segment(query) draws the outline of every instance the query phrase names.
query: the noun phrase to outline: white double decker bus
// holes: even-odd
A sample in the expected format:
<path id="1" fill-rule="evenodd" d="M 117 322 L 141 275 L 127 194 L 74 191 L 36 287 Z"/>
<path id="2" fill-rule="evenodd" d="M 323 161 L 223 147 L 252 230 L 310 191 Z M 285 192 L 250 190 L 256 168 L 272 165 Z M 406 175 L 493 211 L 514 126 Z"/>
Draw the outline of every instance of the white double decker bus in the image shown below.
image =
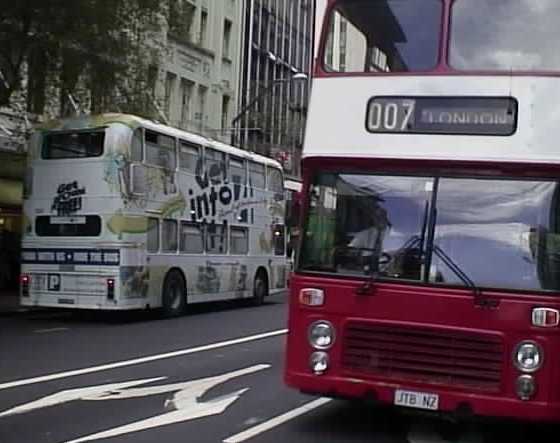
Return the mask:
<path id="1" fill-rule="evenodd" d="M 30 142 L 24 206 L 24 229 L 22 251 L 21 304 L 27 306 L 59 307 L 114 310 L 160 308 L 167 317 L 184 313 L 188 303 L 250 297 L 258 305 L 269 294 L 285 289 L 287 273 L 285 225 L 285 197 L 281 165 L 274 160 L 151 121 L 124 114 L 105 114 L 54 121 L 37 130 Z"/>

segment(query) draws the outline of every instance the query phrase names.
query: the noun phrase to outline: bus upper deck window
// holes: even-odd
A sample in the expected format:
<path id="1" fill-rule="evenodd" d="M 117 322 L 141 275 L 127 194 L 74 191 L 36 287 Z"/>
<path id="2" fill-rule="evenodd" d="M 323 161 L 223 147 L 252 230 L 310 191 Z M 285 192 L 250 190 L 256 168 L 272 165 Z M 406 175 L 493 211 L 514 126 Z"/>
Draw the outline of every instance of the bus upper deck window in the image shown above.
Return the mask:
<path id="1" fill-rule="evenodd" d="M 197 171 L 197 166 L 201 158 L 200 146 L 181 140 L 179 147 L 179 168 L 190 173 L 195 174 Z"/>
<path id="2" fill-rule="evenodd" d="M 47 133 L 44 137 L 42 152 L 42 159 L 67 159 L 78 158 L 97 157 L 102 155 L 104 146 L 105 136 L 105 131 L 96 130 L 94 131 L 58 132 Z"/>
<path id="3" fill-rule="evenodd" d="M 265 169 L 265 165 L 250 161 L 249 166 L 249 183 L 251 187 L 255 188 L 264 189 L 266 181 Z"/>
<path id="4" fill-rule="evenodd" d="M 171 137 L 151 131 L 145 131 L 146 163 L 156 166 L 162 167 L 170 170 L 174 170 L 176 166 L 175 139 Z"/>
<path id="5" fill-rule="evenodd" d="M 268 189 L 276 194 L 282 194 L 283 199 L 283 180 L 282 173 L 279 169 L 271 167 L 267 167 L 268 175 Z"/>
<path id="6" fill-rule="evenodd" d="M 143 158 L 143 147 L 142 140 L 143 138 L 142 129 L 136 129 L 132 135 L 131 146 L 131 158 L 132 162 L 142 162 Z"/>
<path id="7" fill-rule="evenodd" d="M 560 70 L 560 60 L 555 42 L 559 34 L 557 20 L 560 13 L 560 1 L 542 1 L 510 0 L 503 2 L 492 0 L 456 0 L 452 5 L 450 34 L 449 63 L 453 68 L 463 70 L 494 70 L 507 72 L 516 71 L 545 70 L 556 71 Z"/>
<path id="8" fill-rule="evenodd" d="M 205 165 L 206 171 L 211 182 L 215 184 L 222 182 L 225 178 L 225 153 L 213 149 L 207 148 L 205 150 Z"/>
<path id="9" fill-rule="evenodd" d="M 230 156 L 229 163 L 229 173 L 232 183 L 244 185 L 246 184 L 246 163 L 244 159 L 234 156 Z"/>
<path id="10" fill-rule="evenodd" d="M 442 31 L 441 21 L 443 4 L 442 0 L 341 0 L 329 18 L 327 38 L 323 58 L 324 70 L 331 72 L 398 72 L 425 71 L 435 68 L 438 61 L 440 36 Z"/>

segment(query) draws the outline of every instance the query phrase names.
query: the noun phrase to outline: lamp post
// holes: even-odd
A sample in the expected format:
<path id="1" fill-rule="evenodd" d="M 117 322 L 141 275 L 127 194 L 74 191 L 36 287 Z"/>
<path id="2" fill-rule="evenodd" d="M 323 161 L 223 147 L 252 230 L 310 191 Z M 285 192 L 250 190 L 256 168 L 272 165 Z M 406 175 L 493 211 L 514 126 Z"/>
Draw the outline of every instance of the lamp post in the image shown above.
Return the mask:
<path id="1" fill-rule="evenodd" d="M 275 86 L 279 84 L 294 81 L 307 80 L 308 78 L 307 74 L 299 72 L 287 78 L 276 79 L 272 81 L 265 87 L 251 100 L 246 104 L 232 120 L 231 125 L 234 130 L 231 136 L 231 144 L 235 146 L 236 134 L 242 130 L 244 130 L 244 140 L 247 144 L 248 136 L 248 129 L 247 124 L 242 128 L 237 129 L 238 122 L 249 113 L 248 112 L 252 110 L 257 103 L 273 91 Z"/>

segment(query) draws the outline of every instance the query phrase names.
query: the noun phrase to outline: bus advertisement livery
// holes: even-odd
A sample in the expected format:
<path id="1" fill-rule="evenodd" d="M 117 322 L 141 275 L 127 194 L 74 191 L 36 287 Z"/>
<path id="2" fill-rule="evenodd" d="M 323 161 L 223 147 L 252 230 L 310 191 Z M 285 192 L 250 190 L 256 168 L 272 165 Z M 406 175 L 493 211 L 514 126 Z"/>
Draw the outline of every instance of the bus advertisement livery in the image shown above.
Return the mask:
<path id="1" fill-rule="evenodd" d="M 450 414 L 510 418 L 533 421 L 560 422 L 560 152 L 556 134 L 560 96 L 560 57 L 554 37 L 559 32 L 560 2 L 515 0 L 329 0 L 314 75 L 302 165 L 303 175 L 300 242 L 290 285 L 289 327 L 284 378 L 288 385 L 307 393 L 335 397 L 373 399 L 383 404 Z"/>
<path id="2" fill-rule="evenodd" d="M 273 160 L 189 133 L 130 115 L 105 114 L 98 116 L 84 116 L 53 122 L 36 131 L 30 142 L 24 201 L 25 228 L 22 249 L 21 305 L 110 310 L 160 308 L 167 317 L 184 313 L 188 303 L 250 297 L 257 305 L 268 295 L 285 289 L 288 269 L 286 253 L 284 180 L 280 164 Z"/>

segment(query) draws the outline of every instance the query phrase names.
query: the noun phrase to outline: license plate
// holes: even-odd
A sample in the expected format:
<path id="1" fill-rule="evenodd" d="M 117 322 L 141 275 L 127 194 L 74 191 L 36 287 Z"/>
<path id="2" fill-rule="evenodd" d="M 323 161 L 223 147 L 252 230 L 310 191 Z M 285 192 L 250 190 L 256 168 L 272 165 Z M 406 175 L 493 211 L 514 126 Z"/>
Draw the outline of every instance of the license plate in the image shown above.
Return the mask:
<path id="1" fill-rule="evenodd" d="M 394 404 L 397 405 L 406 407 L 430 410 L 438 410 L 439 404 L 439 396 L 436 394 L 413 391 L 411 391 L 396 389 L 394 397 Z"/>

